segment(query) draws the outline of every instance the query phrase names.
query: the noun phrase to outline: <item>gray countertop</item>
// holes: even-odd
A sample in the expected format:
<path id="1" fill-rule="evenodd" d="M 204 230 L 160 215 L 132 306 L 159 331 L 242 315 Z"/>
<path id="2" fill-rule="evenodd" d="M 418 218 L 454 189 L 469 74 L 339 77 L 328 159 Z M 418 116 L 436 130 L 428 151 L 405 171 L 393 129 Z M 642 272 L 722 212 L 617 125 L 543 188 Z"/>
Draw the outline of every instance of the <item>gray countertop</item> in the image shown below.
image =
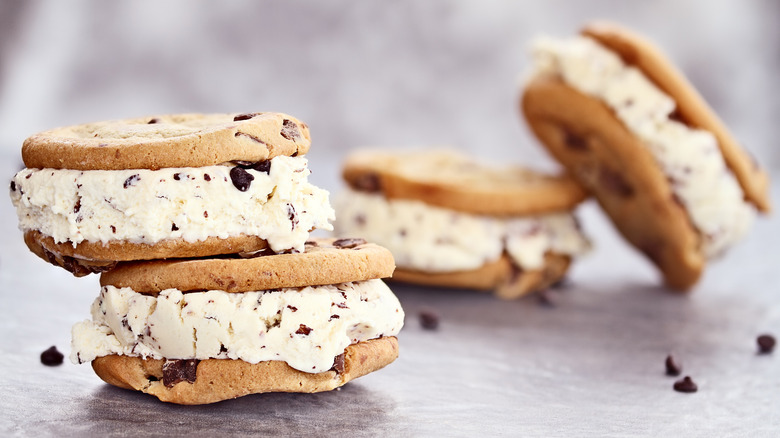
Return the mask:
<path id="1" fill-rule="evenodd" d="M 392 285 L 407 312 L 406 325 L 400 335 L 400 358 L 390 366 L 331 393 L 254 395 L 207 406 L 188 407 L 164 404 L 149 396 L 105 385 L 87 365 L 42 366 L 38 355 L 52 344 L 68 354 L 70 325 L 88 317 L 90 303 L 98 293 L 97 276 L 77 279 L 40 261 L 25 249 L 10 202 L 0 202 L 0 224 L 7 230 L 0 246 L 0 324 L 2 328 L 0 372 L 0 435 L 100 436 L 254 434 L 376 436 L 473 436 L 478 435 L 591 436 L 776 436 L 780 430 L 780 355 L 756 355 L 755 336 L 766 331 L 780 336 L 780 237 L 778 216 L 758 221 L 748 238 L 724 258 L 712 264 L 701 284 L 689 295 L 675 295 L 656 286 L 656 274 L 641 257 L 625 246 L 592 202 L 581 209 L 582 220 L 597 246 L 592 253 L 575 265 L 566 284 L 550 293 L 554 306 L 542 305 L 535 296 L 508 303 L 480 293 Z M 672 352 L 700 387 L 694 395 L 672 391 L 674 378 L 664 376 L 664 358 Z M 422 330 L 418 314 L 428 309 L 441 317 L 438 331 Z M 3 160 L 1 175 L 12 174 L 14 159 Z M 329 163 L 318 164 L 327 173 Z"/>

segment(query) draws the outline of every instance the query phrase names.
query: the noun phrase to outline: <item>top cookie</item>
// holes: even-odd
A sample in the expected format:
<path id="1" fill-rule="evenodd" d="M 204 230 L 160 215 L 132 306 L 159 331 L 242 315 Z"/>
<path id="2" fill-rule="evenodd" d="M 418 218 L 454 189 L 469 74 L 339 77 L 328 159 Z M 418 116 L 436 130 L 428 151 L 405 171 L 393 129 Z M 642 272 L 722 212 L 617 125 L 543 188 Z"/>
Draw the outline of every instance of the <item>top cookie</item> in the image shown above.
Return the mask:
<path id="1" fill-rule="evenodd" d="M 676 117 L 688 126 L 709 131 L 717 138 L 720 149 L 727 164 L 736 177 L 745 194 L 745 198 L 763 212 L 771 209 L 768 192 L 769 180 L 767 175 L 747 152 L 742 149 L 723 123 L 702 97 L 679 70 L 669 61 L 660 49 L 645 39 L 629 30 L 611 23 L 597 22 L 586 25 L 580 33 L 595 40 L 621 57 L 626 64 L 637 67 L 658 87 L 676 101 Z"/>
<path id="2" fill-rule="evenodd" d="M 233 161 L 262 161 L 278 156 L 298 156 L 308 152 L 310 145 L 310 135 L 306 124 L 288 115 L 279 113 L 253 113 L 249 114 L 189 114 L 167 115 L 93 123 L 54 129 L 33 135 L 25 140 L 22 149 L 23 161 L 28 168 L 41 168 L 91 170 L 152 169 L 179 167 L 201 167 Z"/>
<path id="3" fill-rule="evenodd" d="M 380 192 L 387 198 L 419 200 L 428 204 L 467 213 L 500 216 L 532 215 L 569 210 L 585 199 L 586 195 L 579 185 L 567 176 L 551 176 L 520 167 L 493 167 L 479 163 L 464 155 L 449 150 L 417 151 L 366 150 L 354 153 L 348 157 L 344 166 L 343 177 L 352 188 L 359 191 Z"/>
<path id="4" fill-rule="evenodd" d="M 363 239 L 351 238 L 347 239 L 312 239 L 306 242 L 305 252 L 292 254 L 260 255 L 256 257 L 210 258 L 182 260 L 167 260 L 121 263 L 113 270 L 103 273 L 100 280 L 102 286 L 129 287 L 138 293 L 154 294 L 171 287 L 183 291 L 221 290 L 227 292 L 243 292 L 334 284 L 390 277 L 395 269 L 393 257 L 387 249 L 367 242 Z"/>

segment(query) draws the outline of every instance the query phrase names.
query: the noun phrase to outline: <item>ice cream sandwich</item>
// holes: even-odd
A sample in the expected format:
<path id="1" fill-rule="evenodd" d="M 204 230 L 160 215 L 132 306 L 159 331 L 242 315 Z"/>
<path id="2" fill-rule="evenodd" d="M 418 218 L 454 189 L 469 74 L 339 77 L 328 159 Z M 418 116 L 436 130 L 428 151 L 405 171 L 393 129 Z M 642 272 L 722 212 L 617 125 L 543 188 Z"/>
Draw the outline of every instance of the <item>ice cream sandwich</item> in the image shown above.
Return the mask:
<path id="1" fill-rule="evenodd" d="M 393 253 L 398 267 L 392 279 L 417 284 L 494 291 L 500 297 L 510 299 L 545 288 L 563 278 L 573 258 L 590 247 L 571 211 L 586 197 L 584 191 L 572 180 L 565 176 L 553 176 L 518 167 L 500 167 L 482 164 L 470 157 L 448 150 L 414 151 L 364 150 L 353 153 L 346 159 L 342 176 L 350 188 L 335 200 L 338 218 L 334 226 L 337 235 L 360 235 L 387 248 Z"/>
<path id="2" fill-rule="evenodd" d="M 698 281 L 708 261 L 721 255 L 747 233 L 757 212 L 769 211 L 768 177 L 741 147 L 695 89 L 661 52 L 649 42 L 627 30 L 611 24 L 593 24 L 584 28 L 581 35 L 566 39 L 539 38 L 533 44 L 533 72 L 522 93 L 521 110 L 532 130 L 550 152 L 584 188 L 594 195 L 624 237 L 659 267 L 668 287 L 686 291 Z"/>
<path id="3" fill-rule="evenodd" d="M 22 155 L 26 168 L 16 174 L 10 185 L 10 192 L 27 245 L 38 256 L 79 276 L 110 269 L 119 261 L 193 257 L 255 251 L 266 248 L 273 252 L 302 251 L 310 232 L 316 228 L 328 230 L 334 213 L 328 201 L 328 193 L 309 183 L 306 154 L 311 144 L 307 125 L 288 115 L 277 113 L 253 113 L 249 114 L 191 114 L 159 116 L 88 124 L 56 129 L 31 136 L 23 144 Z"/>
<path id="4" fill-rule="evenodd" d="M 226 256 L 186 260 L 168 260 L 120 263 L 112 270 L 101 275 L 101 290 L 91 309 L 92 318 L 73 326 L 71 360 L 76 363 L 90 362 L 97 375 L 111 385 L 151 394 L 166 402 L 182 404 L 205 404 L 256 393 L 273 392 L 294 392 L 311 393 L 335 389 L 356 378 L 379 369 L 394 361 L 398 354 L 397 336 L 403 324 L 404 314 L 398 300 L 380 278 L 391 276 L 394 268 L 392 255 L 385 249 L 360 239 L 316 239 L 306 242 L 304 253 L 264 255 L 262 251 L 253 257 Z"/>

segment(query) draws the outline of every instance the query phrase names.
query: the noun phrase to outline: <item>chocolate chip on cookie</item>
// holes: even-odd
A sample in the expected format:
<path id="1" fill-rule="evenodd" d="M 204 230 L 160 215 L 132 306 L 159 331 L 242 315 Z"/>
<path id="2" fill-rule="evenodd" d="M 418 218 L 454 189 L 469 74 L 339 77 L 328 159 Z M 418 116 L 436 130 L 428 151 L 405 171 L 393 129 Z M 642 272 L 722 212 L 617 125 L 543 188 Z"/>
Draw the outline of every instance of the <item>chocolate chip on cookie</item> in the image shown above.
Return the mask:
<path id="1" fill-rule="evenodd" d="M 162 367 L 163 375 L 163 384 L 169 389 L 178 383 L 185 381 L 189 383 L 195 383 L 197 375 L 197 369 L 200 361 L 195 359 L 190 359 L 186 360 L 166 360 Z"/>

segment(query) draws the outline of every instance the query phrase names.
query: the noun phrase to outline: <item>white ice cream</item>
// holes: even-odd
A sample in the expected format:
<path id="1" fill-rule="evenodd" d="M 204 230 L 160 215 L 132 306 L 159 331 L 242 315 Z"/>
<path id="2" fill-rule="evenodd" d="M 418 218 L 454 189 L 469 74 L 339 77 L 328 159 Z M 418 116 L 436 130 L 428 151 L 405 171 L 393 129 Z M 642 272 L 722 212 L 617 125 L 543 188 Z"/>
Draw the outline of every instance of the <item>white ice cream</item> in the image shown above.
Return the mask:
<path id="1" fill-rule="evenodd" d="M 567 39 L 540 38 L 533 43 L 535 65 L 534 75 L 552 75 L 560 77 L 566 84 L 583 93 L 604 101 L 624 124 L 632 132 L 646 145 L 670 181 L 673 192 L 687 211 L 692 223 L 702 235 L 702 250 L 709 259 L 719 255 L 743 236 L 750 227 L 755 216 L 755 208 L 744 200 L 744 194 L 738 182 L 725 163 L 714 135 L 706 131 L 692 128 L 669 118 L 676 106 L 674 100 L 659 89 L 635 67 L 625 65 L 619 56 L 585 36 Z"/>
<path id="2" fill-rule="evenodd" d="M 22 231 L 37 230 L 59 242 L 71 242 L 75 245 L 83 241 L 96 242 L 124 241 L 151 244 L 170 238 L 180 238 L 190 242 L 202 241 L 209 237 L 227 238 L 242 235 L 258 236 L 266 240 L 274 251 L 293 249 L 301 251 L 310 231 L 315 228 L 330 230 L 334 212 L 329 203 L 328 192 L 308 183 L 309 172 L 306 158 L 281 156 L 272 159 L 269 172 L 245 169 L 253 178 L 245 191 L 238 190 L 229 173 L 235 166 L 230 164 L 193 168 L 181 168 L 80 171 L 76 170 L 24 169 L 14 177 L 11 194 Z"/>
<path id="3" fill-rule="evenodd" d="M 476 269 L 489 262 L 498 260 L 505 250 L 519 267 L 530 270 L 541 268 L 544 263 L 544 255 L 548 252 L 575 256 L 589 249 L 589 243 L 582 234 L 574 217 L 566 212 L 540 216 L 505 219 L 474 215 L 428 205 L 420 201 L 397 199 L 388 200 L 381 195 L 348 190 L 335 200 L 339 218 L 335 224 L 336 233 L 341 236 L 360 236 L 388 248 L 393 254 L 398 267 L 431 272 L 446 272 Z"/>
<path id="4" fill-rule="evenodd" d="M 335 358 L 351 344 L 384 336 L 394 336 L 402 329 L 404 314 L 398 299 L 382 281 L 378 280 L 261 292 L 231 293 L 216 291 L 183 293 L 175 289 L 162 290 L 156 297 L 137 293 L 129 288 L 104 287 L 92 306 L 92 319 L 77 323 L 72 330 L 71 360 L 75 363 L 89 362 L 97 357 L 115 354 L 160 359 L 238 359 L 251 363 L 273 360 L 284 361 L 292 367 L 303 372 L 318 373 L 331 369 Z"/>

